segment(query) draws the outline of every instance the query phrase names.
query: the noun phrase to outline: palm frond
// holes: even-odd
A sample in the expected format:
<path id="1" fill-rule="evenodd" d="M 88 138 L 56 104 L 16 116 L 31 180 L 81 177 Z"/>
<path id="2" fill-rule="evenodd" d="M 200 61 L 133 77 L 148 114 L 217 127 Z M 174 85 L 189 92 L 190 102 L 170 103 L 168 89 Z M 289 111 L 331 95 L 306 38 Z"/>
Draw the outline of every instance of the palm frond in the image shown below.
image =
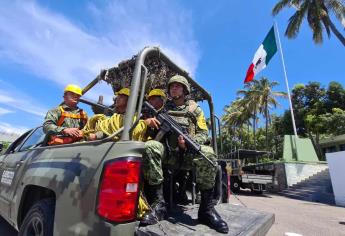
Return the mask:
<path id="1" fill-rule="evenodd" d="M 323 41 L 322 29 L 321 16 L 321 12 L 319 6 L 316 4 L 312 5 L 311 6 L 308 10 L 307 18 L 309 25 L 312 29 L 313 33 L 313 39 L 315 43 L 322 43 Z"/>
<path id="2" fill-rule="evenodd" d="M 330 27 L 329 22 L 330 21 L 326 20 L 326 18 L 322 18 L 322 22 L 324 26 L 328 36 L 329 39 L 330 37 L 330 32 L 331 34 Z"/>
<path id="3" fill-rule="evenodd" d="M 274 16 L 278 14 L 283 8 L 289 5 L 291 0 L 282 0 L 276 4 L 272 10 L 272 15 Z"/>
<path id="4" fill-rule="evenodd" d="M 336 17 L 339 21 L 343 21 L 345 18 L 345 5 L 344 1 L 336 0 L 326 0 L 324 4 L 325 4 L 326 8 L 333 12 Z"/>
<path id="5" fill-rule="evenodd" d="M 285 35 L 289 38 L 295 38 L 299 32 L 300 27 L 303 20 L 308 10 L 309 5 L 309 1 L 306 1 L 301 5 L 300 10 L 296 11 L 289 19 L 289 23 L 286 30 Z"/>

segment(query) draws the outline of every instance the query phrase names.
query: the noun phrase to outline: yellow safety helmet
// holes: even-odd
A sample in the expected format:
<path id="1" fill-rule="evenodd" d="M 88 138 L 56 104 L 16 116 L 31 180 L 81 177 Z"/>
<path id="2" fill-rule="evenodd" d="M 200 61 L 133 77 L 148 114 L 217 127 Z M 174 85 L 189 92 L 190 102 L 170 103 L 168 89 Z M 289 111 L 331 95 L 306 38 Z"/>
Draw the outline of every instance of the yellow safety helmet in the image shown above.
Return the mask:
<path id="1" fill-rule="evenodd" d="M 114 93 L 118 96 L 119 95 L 123 95 L 130 96 L 130 92 L 129 88 L 124 88 L 120 89 L 118 92 Z"/>
<path id="2" fill-rule="evenodd" d="M 74 93 L 80 96 L 82 96 L 82 89 L 78 86 L 74 84 L 69 84 L 65 87 L 64 92 L 64 93 L 69 92 L 70 92 Z"/>
<path id="3" fill-rule="evenodd" d="M 151 97 L 152 96 L 159 96 L 163 98 L 164 100 L 166 97 L 165 92 L 163 90 L 159 89 L 154 89 L 150 91 L 147 97 L 147 99 Z"/>

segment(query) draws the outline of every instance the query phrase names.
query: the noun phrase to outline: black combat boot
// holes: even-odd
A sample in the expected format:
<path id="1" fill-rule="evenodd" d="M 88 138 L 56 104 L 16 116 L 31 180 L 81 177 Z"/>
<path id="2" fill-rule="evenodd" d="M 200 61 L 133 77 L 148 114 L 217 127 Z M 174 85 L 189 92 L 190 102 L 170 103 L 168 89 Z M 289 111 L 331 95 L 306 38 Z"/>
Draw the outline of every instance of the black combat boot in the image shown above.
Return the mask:
<path id="1" fill-rule="evenodd" d="M 140 222 L 141 225 L 151 225 L 155 224 L 159 221 L 163 220 L 165 217 L 167 213 L 166 206 L 163 195 L 163 189 L 162 184 L 158 184 L 160 185 L 146 185 L 145 188 L 145 193 L 148 201 L 152 209 L 153 210 L 149 213 L 143 216 L 143 218 Z"/>
<path id="2" fill-rule="evenodd" d="M 181 170 L 181 172 L 180 170 L 177 177 L 177 181 L 179 184 L 178 191 L 176 192 L 175 199 L 176 202 L 183 205 L 188 205 L 189 201 L 188 202 L 188 197 L 186 191 L 187 191 L 187 187 L 189 175 L 189 173 L 190 172 Z"/>
<path id="3" fill-rule="evenodd" d="M 198 219 L 200 223 L 204 224 L 217 231 L 221 233 L 228 233 L 229 229 L 227 224 L 220 216 L 217 212 L 214 207 L 213 198 L 213 189 L 209 189 L 211 190 L 205 190 L 201 191 L 201 202 L 198 213 Z"/>

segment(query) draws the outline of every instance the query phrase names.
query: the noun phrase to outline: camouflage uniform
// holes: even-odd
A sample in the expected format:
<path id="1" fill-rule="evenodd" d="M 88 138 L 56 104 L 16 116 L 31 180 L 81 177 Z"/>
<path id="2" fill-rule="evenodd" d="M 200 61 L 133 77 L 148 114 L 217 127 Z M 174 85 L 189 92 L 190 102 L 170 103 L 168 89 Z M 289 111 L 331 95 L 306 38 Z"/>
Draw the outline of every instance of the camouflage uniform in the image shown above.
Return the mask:
<path id="1" fill-rule="evenodd" d="M 66 105 L 67 104 L 62 104 L 60 109 L 60 106 L 47 112 L 43 125 L 43 129 L 45 133 L 54 134 L 61 134 L 64 129 L 69 128 L 77 128 L 81 129 L 85 126 L 87 118 L 87 116 L 85 112 L 81 109 L 77 107 L 75 108 L 71 108 Z M 67 113 L 77 115 L 81 115 L 79 114 L 84 113 L 85 119 L 78 119 L 67 117 L 66 116 L 62 123 L 59 127 L 58 123 L 60 116 L 61 118 L 62 113 L 61 108 Z"/>
<path id="2" fill-rule="evenodd" d="M 146 142 L 145 146 L 144 165 L 144 176 L 146 181 L 153 185 L 162 183 L 163 179 L 162 166 L 172 169 L 177 169 L 188 170 L 192 169 L 194 163 L 196 170 L 196 181 L 200 189 L 209 189 L 214 186 L 216 174 L 216 168 L 211 166 L 208 161 L 188 150 L 182 154 L 178 147 L 178 137 L 174 134 L 170 134 L 166 139 L 166 145 L 153 140 Z M 208 137 L 208 132 L 203 111 L 194 101 L 190 100 L 181 106 L 177 106 L 172 102 L 168 102 L 166 106 L 169 115 L 179 123 L 182 127 L 186 128 L 193 139 L 201 145 L 201 150 L 208 158 L 216 163 L 216 157 L 212 148 L 208 146 L 203 145 L 206 141 Z M 164 154 L 166 149 L 169 155 Z M 196 108 L 191 109 L 192 105 Z"/>

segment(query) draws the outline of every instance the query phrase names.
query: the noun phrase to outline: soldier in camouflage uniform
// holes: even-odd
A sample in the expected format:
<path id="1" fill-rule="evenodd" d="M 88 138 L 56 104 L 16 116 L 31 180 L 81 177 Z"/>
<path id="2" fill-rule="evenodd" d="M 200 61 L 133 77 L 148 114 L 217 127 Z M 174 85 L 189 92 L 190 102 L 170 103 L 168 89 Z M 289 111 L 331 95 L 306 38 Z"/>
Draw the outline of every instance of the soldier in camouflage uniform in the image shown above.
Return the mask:
<path id="1" fill-rule="evenodd" d="M 216 167 L 211 166 L 208 161 L 190 151 L 186 145 L 183 137 L 171 134 L 166 137 L 166 147 L 161 143 L 154 141 L 147 142 L 145 146 L 144 165 L 144 176 L 155 201 L 153 208 L 157 218 L 161 220 L 162 212 L 166 212 L 162 191 L 163 173 L 162 166 L 174 169 L 190 170 L 195 164 L 196 172 L 196 181 L 201 192 L 201 202 L 198 213 L 199 222 L 205 224 L 221 233 L 227 233 L 229 230 L 227 224 L 216 211 L 212 200 L 216 174 Z M 168 83 L 168 91 L 172 100 L 166 103 L 166 107 L 169 115 L 179 123 L 183 127 L 187 129 L 192 138 L 201 145 L 201 151 L 211 160 L 216 164 L 216 155 L 211 147 L 203 145 L 207 140 L 208 136 L 208 132 L 205 118 L 202 109 L 197 105 L 195 101 L 186 99 L 186 95 L 190 94 L 190 86 L 187 80 L 182 76 L 176 75 L 171 78 Z"/>
<path id="2" fill-rule="evenodd" d="M 46 134 L 53 135 L 63 135 L 72 137 L 77 139 L 82 137 L 82 133 L 81 130 L 85 125 L 87 121 L 87 113 L 80 109 L 77 105 L 82 94 L 82 89 L 76 85 L 70 84 L 65 87 L 63 96 L 64 102 L 58 107 L 48 111 L 45 118 L 43 125 L 43 129 Z"/>

